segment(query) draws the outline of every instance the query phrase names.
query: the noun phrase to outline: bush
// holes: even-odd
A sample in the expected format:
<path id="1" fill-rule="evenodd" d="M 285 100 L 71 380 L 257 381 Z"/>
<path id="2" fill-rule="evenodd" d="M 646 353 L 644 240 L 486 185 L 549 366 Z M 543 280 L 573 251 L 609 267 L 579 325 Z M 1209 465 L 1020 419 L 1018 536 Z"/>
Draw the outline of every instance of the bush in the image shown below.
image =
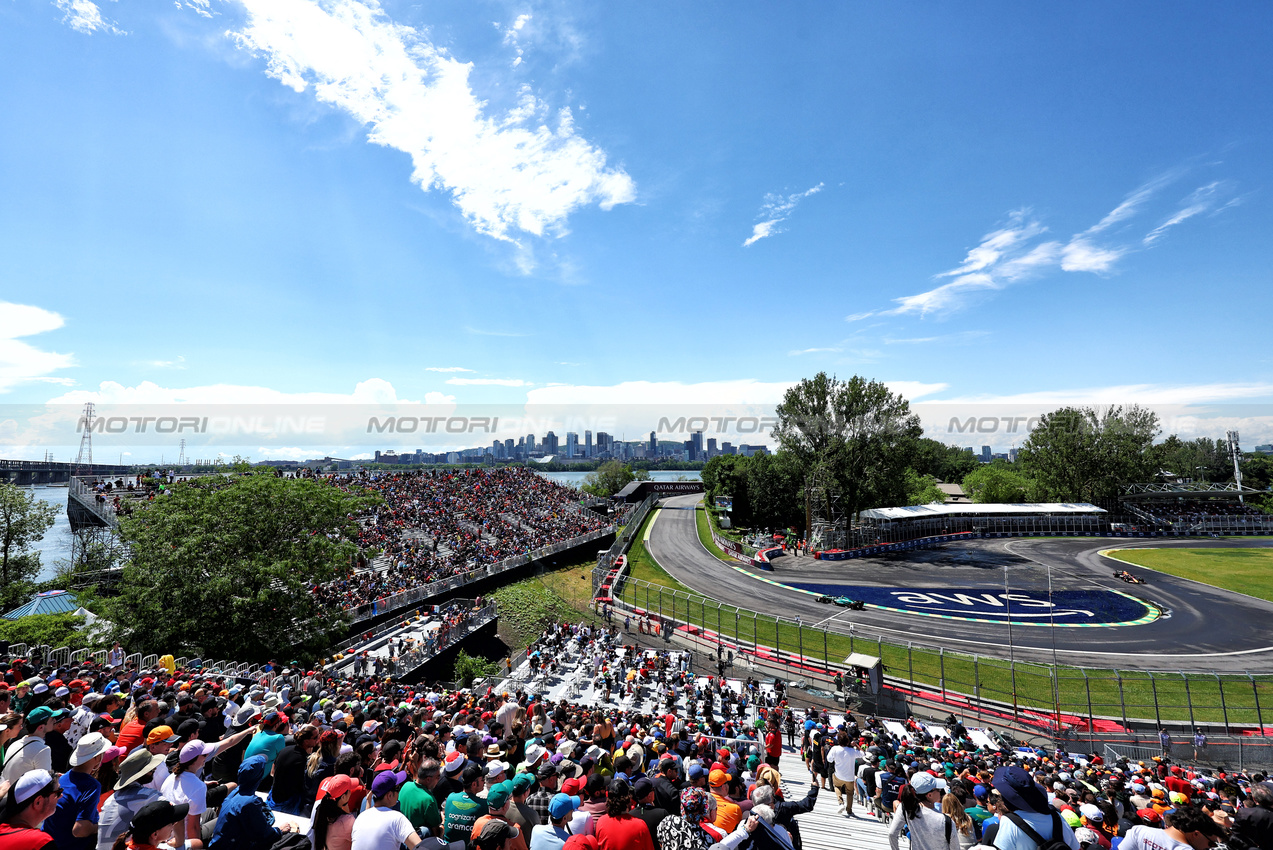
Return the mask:
<path id="1" fill-rule="evenodd" d="M 455 659 L 453 680 L 462 688 L 470 688 L 476 679 L 497 674 L 499 669 L 497 664 L 484 658 L 468 655 L 464 650 L 460 650 Z"/>
<path id="2" fill-rule="evenodd" d="M 22 643 L 32 646 L 47 645 L 53 648 L 68 647 L 75 649 L 85 648 L 91 644 L 90 636 L 81 630 L 85 623 L 85 617 L 68 614 L 44 614 L 27 616 L 17 620 L 0 620 L 0 639 L 6 640 L 10 643 Z"/>

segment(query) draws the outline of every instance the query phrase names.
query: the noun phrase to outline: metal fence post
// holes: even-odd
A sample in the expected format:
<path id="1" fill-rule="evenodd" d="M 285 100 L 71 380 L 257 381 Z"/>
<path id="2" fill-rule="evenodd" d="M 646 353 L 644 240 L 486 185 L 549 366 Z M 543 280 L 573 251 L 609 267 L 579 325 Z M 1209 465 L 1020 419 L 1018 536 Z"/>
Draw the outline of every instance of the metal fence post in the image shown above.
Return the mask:
<path id="1" fill-rule="evenodd" d="M 1155 719 L 1155 724 L 1157 729 L 1162 729 L 1158 697 L 1156 690 L 1156 682 L 1152 671 L 1147 671 L 1149 676 L 1154 703 Z"/>
<path id="2" fill-rule="evenodd" d="M 1190 724 L 1191 728 L 1196 728 L 1196 723 L 1193 709 L 1190 686 L 1188 677 L 1180 670 L 1180 674 L 1184 682 L 1190 719 Z"/>
<path id="3" fill-rule="evenodd" d="M 1130 728 L 1127 715 L 1127 711 L 1125 701 L 1124 690 L 1122 680 L 1116 668 L 1114 672 L 1118 688 L 1123 725 L 1125 730 Z"/>
<path id="4" fill-rule="evenodd" d="M 978 717 L 980 712 L 979 666 L 979 658 L 975 653 L 973 656 L 974 677 L 973 688 L 973 696 L 977 703 Z"/>
<path id="5" fill-rule="evenodd" d="M 1260 729 L 1260 733 L 1262 737 L 1266 737 L 1265 729 L 1262 719 L 1262 715 L 1258 693 L 1258 686 L 1253 677 L 1249 673 L 1248 676 L 1252 685 L 1258 724 Z"/>
<path id="6" fill-rule="evenodd" d="M 822 631 L 824 639 L 824 671 L 829 675 L 830 673 L 829 664 L 828 634 L 825 628 Z"/>
<path id="7" fill-rule="evenodd" d="M 1088 710 L 1089 746 L 1094 747 L 1093 739 L 1094 731 L 1094 714 L 1091 697 L 1090 680 L 1084 669 L 1079 667 L 1084 679 Z"/>
<path id="8" fill-rule="evenodd" d="M 939 647 L 939 683 L 943 701 L 946 699 L 946 690 L 944 666 L 944 647 Z"/>
<path id="9" fill-rule="evenodd" d="M 718 601 L 718 607 L 717 630 L 716 629 L 718 642 L 721 637 L 721 609 L 722 603 Z"/>
<path id="10" fill-rule="evenodd" d="M 908 659 L 909 681 L 913 689 L 914 684 L 913 661 L 912 644 L 908 641 L 907 645 Z"/>
<path id="11" fill-rule="evenodd" d="M 1217 673 L 1215 676 L 1219 690 L 1222 713 L 1225 730 L 1225 734 L 1229 734 L 1229 722 L 1223 681 Z"/>

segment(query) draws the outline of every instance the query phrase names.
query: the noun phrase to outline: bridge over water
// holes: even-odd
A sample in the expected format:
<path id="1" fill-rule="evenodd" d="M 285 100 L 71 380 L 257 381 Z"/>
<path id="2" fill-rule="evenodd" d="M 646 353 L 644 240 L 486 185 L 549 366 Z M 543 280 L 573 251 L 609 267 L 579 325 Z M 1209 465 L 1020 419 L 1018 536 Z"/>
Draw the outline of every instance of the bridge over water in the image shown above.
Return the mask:
<path id="1" fill-rule="evenodd" d="M 69 483 L 72 475 L 99 476 L 117 476 L 134 474 L 134 466 L 102 464 L 87 464 L 77 465 L 73 462 L 61 462 L 0 459 L 0 480 L 21 486 Z"/>

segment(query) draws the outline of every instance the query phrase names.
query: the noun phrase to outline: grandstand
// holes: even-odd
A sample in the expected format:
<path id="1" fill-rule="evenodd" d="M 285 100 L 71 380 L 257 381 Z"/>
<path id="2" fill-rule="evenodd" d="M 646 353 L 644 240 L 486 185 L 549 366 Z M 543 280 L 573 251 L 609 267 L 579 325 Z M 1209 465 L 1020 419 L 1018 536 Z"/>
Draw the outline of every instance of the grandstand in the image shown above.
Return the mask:
<path id="1" fill-rule="evenodd" d="M 1028 536 L 1041 534 L 1088 535 L 1108 532 L 1110 523 L 1107 510 L 1088 503 L 950 504 L 935 504 L 871 509 L 862 512 L 859 526 L 856 530 L 861 545 L 895 542 L 963 532 Z"/>
<path id="2" fill-rule="evenodd" d="M 1214 484 L 1197 482 L 1133 484 L 1127 487 L 1118 505 L 1136 526 L 1171 535 L 1245 535 L 1273 533 L 1273 515 L 1267 514 L 1245 501 L 1266 494 L 1234 483 Z"/>

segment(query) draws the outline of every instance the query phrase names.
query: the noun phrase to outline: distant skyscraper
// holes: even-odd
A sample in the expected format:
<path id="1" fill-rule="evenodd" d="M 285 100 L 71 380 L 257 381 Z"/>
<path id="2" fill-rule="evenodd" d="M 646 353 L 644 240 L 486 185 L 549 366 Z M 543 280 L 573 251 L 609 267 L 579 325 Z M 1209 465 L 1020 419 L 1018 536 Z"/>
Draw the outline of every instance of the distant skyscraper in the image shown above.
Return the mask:
<path id="1" fill-rule="evenodd" d="M 991 461 L 992 449 L 989 445 L 983 445 L 981 452 L 981 461 L 984 463 L 988 463 Z"/>
<path id="2" fill-rule="evenodd" d="M 553 431 L 549 430 L 545 436 L 541 444 L 543 454 L 548 455 L 554 455 L 558 453 L 558 439 Z"/>
<path id="3" fill-rule="evenodd" d="M 535 451 L 536 445 L 534 433 L 526 435 L 526 451 L 528 456 Z"/>
<path id="4" fill-rule="evenodd" d="M 701 431 L 697 431 L 692 434 L 690 442 L 690 447 L 691 451 L 690 460 L 700 460 L 703 453 L 703 435 Z"/>
<path id="5" fill-rule="evenodd" d="M 578 434 L 575 432 L 568 432 L 566 436 L 566 445 L 565 454 L 568 459 L 574 459 L 578 453 Z"/>
<path id="6" fill-rule="evenodd" d="M 716 438 L 709 438 L 707 441 L 707 458 L 709 459 L 716 456 L 718 454 Z"/>
<path id="7" fill-rule="evenodd" d="M 593 458 L 593 436 L 591 430 L 585 430 L 585 445 L 584 458 Z"/>
<path id="8" fill-rule="evenodd" d="M 648 457 L 655 458 L 658 456 L 658 443 L 655 431 L 651 431 L 649 437 Z"/>
<path id="9" fill-rule="evenodd" d="M 735 448 L 731 442 L 727 441 L 722 443 L 721 452 L 722 455 L 731 456 L 735 454 Z"/>
<path id="10" fill-rule="evenodd" d="M 505 457 L 510 459 L 515 457 L 515 445 L 512 438 L 509 438 L 504 441 L 505 447 Z"/>

